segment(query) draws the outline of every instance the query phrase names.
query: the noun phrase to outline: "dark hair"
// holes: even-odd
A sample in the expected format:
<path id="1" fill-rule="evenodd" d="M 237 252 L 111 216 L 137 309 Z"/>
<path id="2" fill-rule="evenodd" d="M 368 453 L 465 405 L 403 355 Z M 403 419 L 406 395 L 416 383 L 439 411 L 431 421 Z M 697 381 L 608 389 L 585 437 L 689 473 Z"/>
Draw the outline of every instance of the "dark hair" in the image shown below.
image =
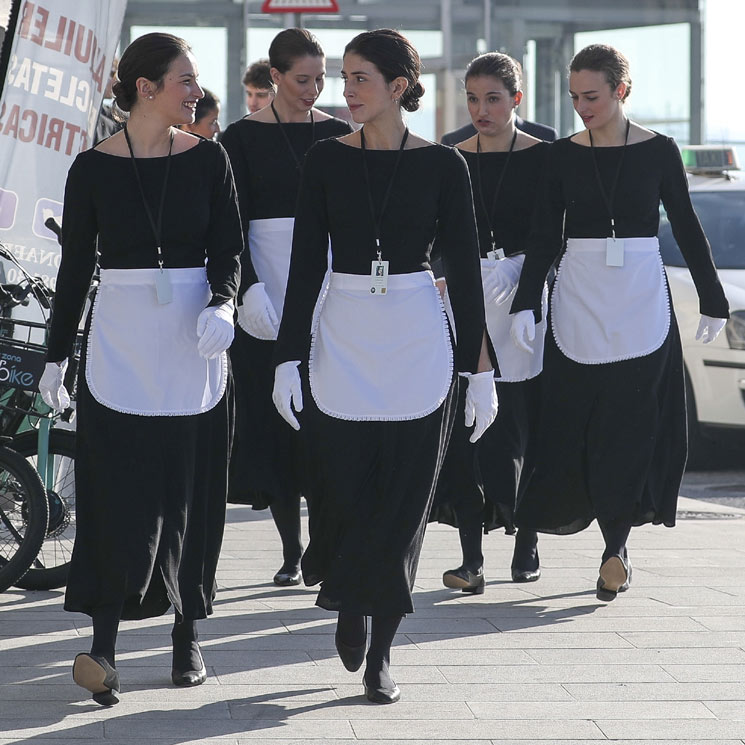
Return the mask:
<path id="1" fill-rule="evenodd" d="M 472 60 L 468 66 L 465 75 L 465 84 L 470 78 L 481 77 L 493 77 L 501 80 L 512 98 L 521 90 L 522 84 L 520 64 L 509 55 L 497 52 L 490 52 L 479 56 Z"/>
<path id="2" fill-rule="evenodd" d="M 359 34 L 346 45 L 344 54 L 351 53 L 356 54 L 375 65 L 388 83 L 399 77 L 403 77 L 408 81 L 408 85 L 400 100 L 400 106 L 411 113 L 419 108 L 419 100 L 424 94 L 424 88 L 419 81 L 421 70 L 421 61 L 417 52 L 409 40 L 393 29 L 378 29 Z"/>
<path id="3" fill-rule="evenodd" d="M 626 92 L 621 100 L 625 101 L 630 94 L 632 85 L 628 60 L 620 51 L 611 46 L 602 44 L 592 44 L 579 51 L 573 58 L 569 66 L 569 72 L 578 72 L 582 70 L 589 70 L 603 73 L 612 90 L 615 90 L 621 82 L 626 84 Z"/>
<path id="4" fill-rule="evenodd" d="M 207 116 L 210 112 L 218 107 L 220 103 L 219 98 L 213 93 L 206 88 L 202 88 L 204 95 L 202 98 L 197 101 L 195 113 L 195 124 Z"/>
<path id="5" fill-rule="evenodd" d="M 131 43 L 124 52 L 119 62 L 117 78 L 112 87 L 116 105 L 121 111 L 129 112 L 137 102 L 136 80 L 142 76 L 160 85 L 172 62 L 178 57 L 192 51 L 186 41 L 176 36 L 167 33 L 155 32 L 141 36 Z"/>
<path id="6" fill-rule="evenodd" d="M 268 59 L 260 59 L 251 64 L 246 70 L 241 83 L 245 86 L 251 86 L 258 89 L 266 90 L 273 89 L 274 85 L 270 73 L 270 63 Z"/>
<path id="7" fill-rule="evenodd" d="M 296 28 L 288 28 L 278 33 L 271 42 L 269 49 L 269 58 L 270 66 L 277 69 L 281 73 L 287 72 L 297 59 L 307 56 L 316 57 L 326 57 L 317 38 L 306 29 Z"/>

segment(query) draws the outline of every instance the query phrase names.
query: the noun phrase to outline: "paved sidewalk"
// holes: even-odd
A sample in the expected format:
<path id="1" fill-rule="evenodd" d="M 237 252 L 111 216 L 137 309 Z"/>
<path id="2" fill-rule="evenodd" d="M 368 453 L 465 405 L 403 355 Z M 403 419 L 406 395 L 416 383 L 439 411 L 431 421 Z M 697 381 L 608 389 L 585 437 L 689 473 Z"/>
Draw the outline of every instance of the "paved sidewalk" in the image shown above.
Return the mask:
<path id="1" fill-rule="evenodd" d="M 537 583 L 517 586 L 508 581 L 512 539 L 496 533 L 485 538 L 488 586 L 484 595 L 473 598 L 441 587 L 441 573 L 459 563 L 458 533 L 444 526 L 430 526 L 417 580 L 416 613 L 403 621 L 392 654 L 393 672 L 402 689 L 402 702 L 392 706 L 369 705 L 362 697 L 361 673 L 348 674 L 334 654 L 334 616 L 315 607 L 312 588 L 275 588 L 269 579 L 280 564 L 279 544 L 267 514 L 232 506 L 219 575 L 221 589 L 213 618 L 201 624 L 201 638 L 210 677 L 203 687 L 179 690 L 170 685 L 170 617 L 122 624 L 118 661 L 124 691 L 119 705 L 106 711 L 92 702 L 71 682 L 70 667 L 75 653 L 88 650 L 90 629 L 87 617 L 63 612 L 61 591 L 32 593 L 16 590 L 0 595 L 0 743 L 159 745 L 195 743 L 299 745 L 314 741 L 337 745 L 424 742 L 429 744 L 606 743 L 745 743 L 745 511 L 681 498 L 681 518 L 675 530 L 647 526 L 633 531 L 629 547 L 635 578 L 630 591 L 610 604 L 596 602 L 594 591 L 601 546 L 599 531 L 594 527 L 574 537 L 540 537 L 540 553 L 545 576 Z"/>

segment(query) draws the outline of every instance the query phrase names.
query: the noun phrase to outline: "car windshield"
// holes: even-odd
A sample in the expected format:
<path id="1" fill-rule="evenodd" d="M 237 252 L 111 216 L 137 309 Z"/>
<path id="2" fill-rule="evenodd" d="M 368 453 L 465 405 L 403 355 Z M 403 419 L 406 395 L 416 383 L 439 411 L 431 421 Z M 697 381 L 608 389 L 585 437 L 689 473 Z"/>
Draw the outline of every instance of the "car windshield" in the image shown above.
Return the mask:
<path id="1" fill-rule="evenodd" d="M 745 269 L 745 190 L 713 192 L 691 192 L 691 199 L 711 246 L 715 265 L 720 269 Z M 667 216 L 662 212 L 659 233 L 660 250 L 663 263 L 670 266 L 687 266 L 673 236 Z"/>

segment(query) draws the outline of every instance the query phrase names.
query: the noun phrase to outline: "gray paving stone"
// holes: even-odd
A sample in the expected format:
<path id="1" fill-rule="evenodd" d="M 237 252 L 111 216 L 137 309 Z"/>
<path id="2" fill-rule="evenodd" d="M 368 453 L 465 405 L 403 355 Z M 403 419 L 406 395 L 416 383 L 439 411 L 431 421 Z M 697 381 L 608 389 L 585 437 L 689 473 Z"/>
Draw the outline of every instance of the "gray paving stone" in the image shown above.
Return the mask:
<path id="1" fill-rule="evenodd" d="M 741 682 L 745 680 L 745 665 L 674 665 L 666 664 L 663 669 L 679 682 Z"/>
<path id="2" fill-rule="evenodd" d="M 635 722 L 618 720 L 597 720 L 595 723 L 605 736 L 611 740 L 622 739 L 644 739 L 652 741 L 665 738 L 672 738 L 696 743 L 725 738 L 745 738 L 745 721 L 725 720 L 690 720 L 660 719 L 658 720 L 640 720 Z"/>
<path id="3" fill-rule="evenodd" d="M 524 686 L 518 686 L 511 683 L 505 684 L 416 684 L 408 683 L 403 693 L 406 702 L 450 702 L 454 701 L 473 702 L 487 702 L 493 704 L 495 712 L 501 711 L 501 705 L 507 702 L 524 701 L 526 696 Z M 548 702 L 555 701 L 569 701 L 573 698 L 561 684 L 535 684 L 530 687 L 531 700 Z M 337 685 L 334 689 L 340 698 L 346 698 L 357 695 L 360 686 L 351 686 Z"/>
<path id="4" fill-rule="evenodd" d="M 724 701 L 714 700 L 716 701 L 704 701 L 704 703 L 718 719 L 726 720 L 730 719 L 741 720 L 745 719 L 745 697 L 738 700 Z"/>
<path id="5" fill-rule="evenodd" d="M 699 647 L 731 647 L 740 648 L 745 647 L 745 632 L 678 632 L 671 634 L 656 632 L 624 632 L 621 636 L 626 641 L 635 647 L 658 648 Z"/>
<path id="6" fill-rule="evenodd" d="M 659 665 L 676 664 L 710 664 L 745 663 L 745 653 L 742 649 L 694 647 L 696 648 L 655 649 L 644 648 L 632 649 L 614 649 L 611 655 L 604 649 L 527 649 L 523 651 L 539 664 L 588 664 L 606 665 L 609 661 L 616 665 L 655 664 Z"/>
<path id="7" fill-rule="evenodd" d="M 477 719 L 485 719 L 494 718 L 496 713 L 501 720 L 522 719 L 527 715 L 533 720 L 543 719 L 551 721 L 568 720 L 628 719 L 632 720 L 669 718 L 686 719 L 715 719 L 713 712 L 701 702 L 680 701 L 628 702 L 537 702 L 532 697 L 521 703 L 516 702 L 496 710 L 492 704 L 483 702 L 468 702 L 469 707 Z"/>
<path id="8" fill-rule="evenodd" d="M 373 717 L 379 720 L 446 720 L 456 722 L 453 727 L 458 728 L 461 720 L 473 720 L 475 715 L 465 702 L 411 702 L 404 699 L 394 706 L 382 706 L 372 704 L 365 699 L 360 685 L 356 694 L 328 703 L 286 703 L 279 705 L 272 703 L 258 704 L 248 703 L 244 704 L 236 703 L 230 705 L 230 714 L 234 720 L 271 720 L 275 719 L 292 721 L 303 720 L 348 720 L 352 722 Z M 713 716 L 707 709 L 708 716 Z"/>
<path id="9" fill-rule="evenodd" d="M 603 649 L 630 648 L 634 645 L 617 634 L 609 632 L 605 633 L 589 633 L 579 634 L 548 631 L 540 634 L 516 632 L 473 635 L 437 634 L 417 634 L 405 633 L 408 639 L 421 648 L 436 649 L 494 649 L 559 648 L 599 648 Z"/>
<path id="10" fill-rule="evenodd" d="M 537 663 L 526 652 L 519 650 L 426 650 L 410 646 L 405 648 L 393 648 L 391 652 L 391 663 L 397 667 L 427 665 L 431 666 L 450 665 L 532 665 Z M 339 665 L 337 654 L 330 655 L 322 652 L 311 652 L 310 656 L 320 665 Z M 742 659 L 745 661 L 745 652 Z"/>
<path id="11" fill-rule="evenodd" d="M 450 683 L 504 683 L 511 682 L 515 684 L 585 682 L 669 682 L 676 680 L 660 666 L 652 665 L 538 665 L 525 667 L 503 666 L 439 666 L 439 670 Z"/>
<path id="12" fill-rule="evenodd" d="M 745 683 L 643 683 L 595 683 L 589 684 L 567 683 L 562 686 L 576 700 L 593 701 L 706 701 L 707 705 L 713 700 L 722 701 L 732 700 L 736 701 L 745 700 Z"/>
<path id="13" fill-rule="evenodd" d="M 362 671 L 355 673 L 346 672 L 340 661 L 336 666 L 320 666 L 316 665 L 279 669 L 245 670 L 241 668 L 220 667 L 216 672 L 220 684 L 277 684 L 285 682 L 297 685 L 301 683 L 314 685 L 347 684 L 353 679 L 362 681 Z M 420 683 L 442 683 L 446 681 L 439 669 L 433 666 L 405 666 L 396 670 L 396 681 L 401 684 L 409 682 Z"/>
<path id="14" fill-rule="evenodd" d="M 403 740 L 418 740 L 445 739 L 452 734 L 459 738 L 471 740 L 513 739 L 539 741 L 546 733 L 546 725 L 544 721 L 522 720 L 496 720 L 460 721 L 455 728 L 446 721 L 432 721 L 422 720 L 409 723 L 408 730 L 405 734 L 395 722 L 370 719 L 352 721 L 352 726 L 357 737 L 384 740 L 396 739 Z M 602 733 L 592 721 L 555 721 L 551 723 L 551 738 L 556 739 L 598 739 L 602 737 Z"/>

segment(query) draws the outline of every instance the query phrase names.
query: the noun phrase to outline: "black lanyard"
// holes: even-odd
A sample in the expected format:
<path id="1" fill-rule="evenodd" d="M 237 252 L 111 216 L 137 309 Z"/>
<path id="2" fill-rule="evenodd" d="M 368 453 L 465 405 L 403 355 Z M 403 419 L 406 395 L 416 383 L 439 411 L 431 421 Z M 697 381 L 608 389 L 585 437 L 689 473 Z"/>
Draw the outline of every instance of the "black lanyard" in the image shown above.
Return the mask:
<path id="1" fill-rule="evenodd" d="M 295 163 L 298 173 L 302 167 L 302 160 L 298 158 L 297 154 L 294 149 L 285 128 L 285 126 L 281 121 L 274 105 L 273 100 L 270 105 L 278 125 L 287 145 L 289 151 Z M 312 108 L 310 111 L 311 135 L 311 139 L 309 147 L 313 145 L 315 141 L 315 125 Z"/>
<path id="2" fill-rule="evenodd" d="M 612 232 L 612 236 L 615 240 L 615 222 L 613 208 L 613 204 L 627 144 L 630 127 L 630 120 L 627 118 L 624 143 L 619 161 L 613 181 L 610 194 L 606 193 L 601 177 L 596 157 L 592 134 L 592 130 L 588 130 L 589 137 L 594 168 L 599 190 L 604 202 L 610 218 Z"/>
<path id="3" fill-rule="evenodd" d="M 517 129 L 515 129 L 504 166 L 500 174 L 493 197 L 491 211 L 487 210 L 484 194 L 481 171 L 481 160 L 480 156 L 482 153 L 479 136 L 477 133 L 477 156 L 476 160 L 478 185 L 480 199 L 483 211 L 485 215 L 490 235 L 492 251 L 496 251 L 496 242 L 494 236 L 492 221 L 492 217 L 496 208 L 498 198 L 506 171 L 514 148 L 517 136 Z"/>
<path id="4" fill-rule="evenodd" d="M 141 179 L 136 162 L 126 124 L 123 129 L 128 146 L 136 179 L 142 198 L 146 213 L 155 237 L 158 257 L 158 266 L 163 271 L 162 238 L 162 221 L 164 205 L 170 168 L 174 135 L 172 130 L 170 136 L 169 148 L 159 206 L 158 210 L 157 221 L 154 219 L 143 188 Z"/>
<path id="5" fill-rule="evenodd" d="M 398 151 L 393 172 L 385 193 L 381 207 L 380 213 L 376 218 L 370 178 L 366 156 L 366 144 L 364 132 L 364 127 L 362 127 L 360 133 L 361 149 L 364 175 L 367 188 L 368 200 L 375 233 L 375 240 L 378 260 L 380 261 L 382 256 L 380 248 L 380 228 L 382 220 L 401 159 L 401 155 L 404 149 L 409 133 L 408 127 L 405 130 Z"/>

